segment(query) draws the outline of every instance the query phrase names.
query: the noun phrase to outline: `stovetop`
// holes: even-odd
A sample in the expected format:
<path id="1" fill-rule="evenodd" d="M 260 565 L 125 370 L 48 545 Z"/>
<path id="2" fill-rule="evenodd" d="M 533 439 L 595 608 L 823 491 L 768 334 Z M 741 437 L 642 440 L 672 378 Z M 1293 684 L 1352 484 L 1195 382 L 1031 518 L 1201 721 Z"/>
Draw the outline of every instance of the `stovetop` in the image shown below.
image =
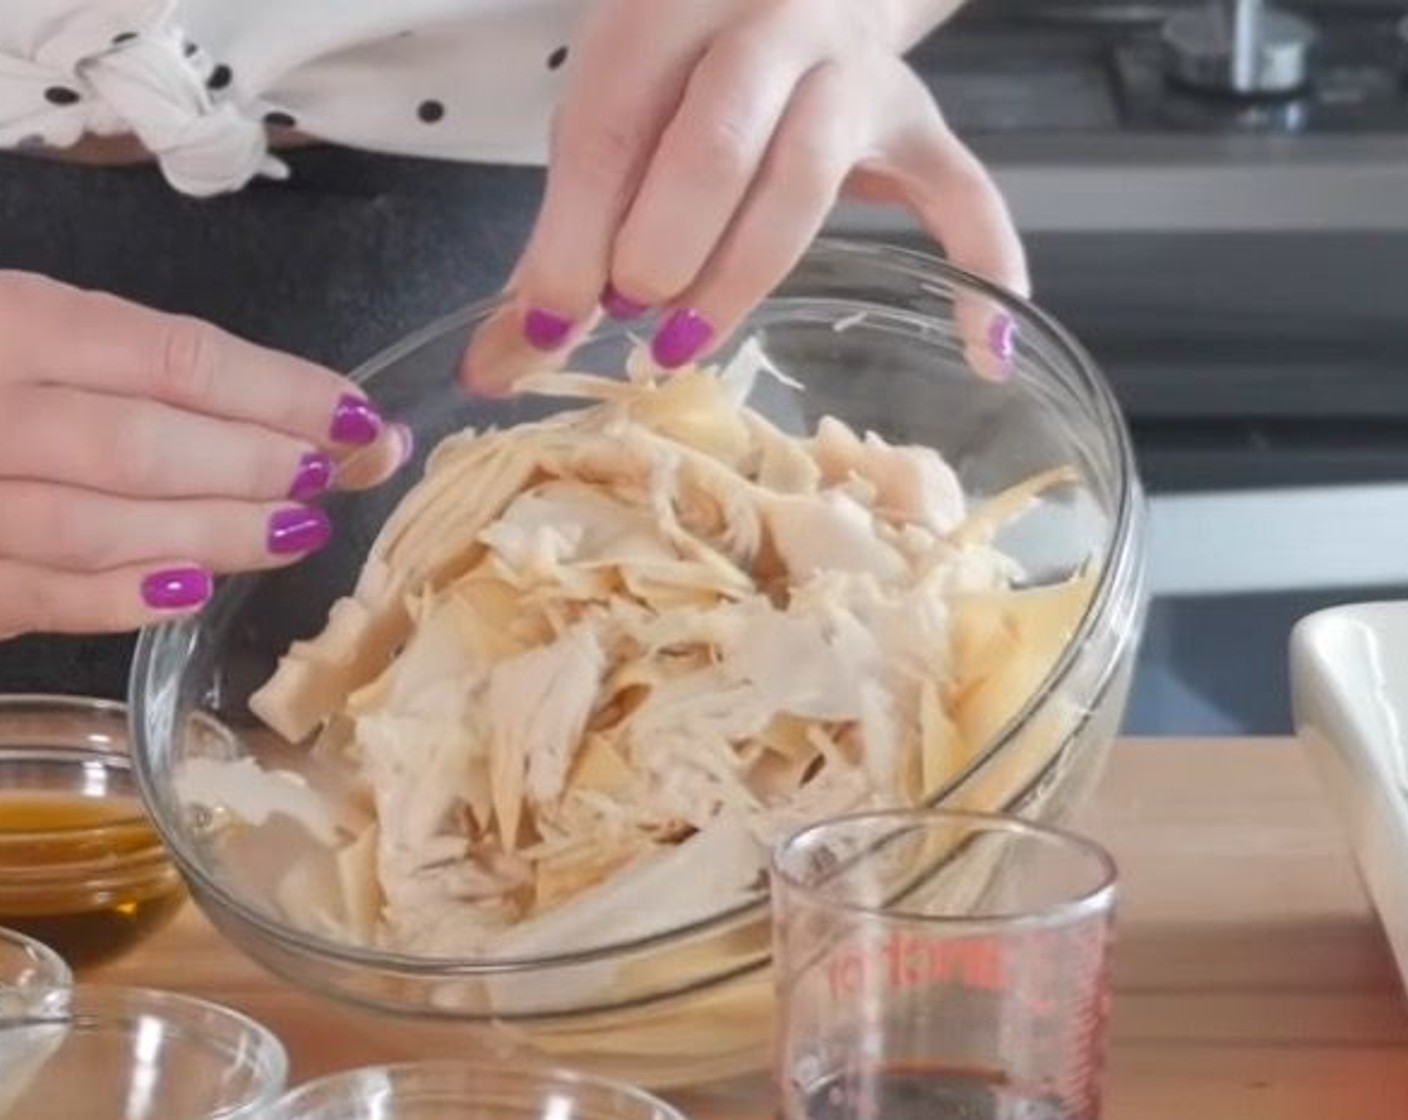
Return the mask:
<path id="1" fill-rule="evenodd" d="M 1168 77 L 1161 31 L 1171 14 L 1210 2 L 1102 3 L 1092 0 L 979 0 L 911 56 L 953 125 L 994 169 L 1029 244 L 1037 300 L 1075 332 L 1106 370 L 1140 442 L 1148 482 L 1161 491 L 1385 481 L 1408 477 L 1408 110 L 1408 3 L 1277 2 L 1313 24 L 1319 37 L 1306 87 L 1288 96 L 1252 100 L 1191 90 Z M 929 244 L 904 213 L 841 209 L 834 232 Z"/>
<path id="2" fill-rule="evenodd" d="M 1290 96 L 1238 99 L 1183 87 L 1169 77 L 1160 27 L 1181 4 L 1144 5 L 1081 3 L 992 3 L 975 3 L 944 30 L 916 49 L 912 59 L 938 95 L 955 127 L 971 135 L 1080 134 L 1088 137 L 1132 133 L 1163 136 L 1314 135 L 1400 136 L 1408 131 L 1408 4 L 1282 4 L 1312 22 L 1318 34 L 1307 85 Z"/>

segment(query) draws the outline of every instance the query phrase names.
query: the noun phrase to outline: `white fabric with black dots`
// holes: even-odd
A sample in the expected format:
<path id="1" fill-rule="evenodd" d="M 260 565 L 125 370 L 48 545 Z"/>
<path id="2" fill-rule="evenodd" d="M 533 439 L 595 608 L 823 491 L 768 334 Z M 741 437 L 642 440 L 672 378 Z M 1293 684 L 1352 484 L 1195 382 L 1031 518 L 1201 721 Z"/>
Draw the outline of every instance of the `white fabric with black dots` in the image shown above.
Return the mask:
<path id="1" fill-rule="evenodd" d="M 542 162 L 574 24 L 590 0 L 0 0 L 0 147 L 69 147 L 86 134 L 135 134 L 156 156 L 168 183 L 182 192 L 203 197 L 238 190 L 258 176 L 285 177 L 288 168 L 267 149 L 267 125 L 282 125 L 337 144 L 402 154 L 518 164 Z"/>

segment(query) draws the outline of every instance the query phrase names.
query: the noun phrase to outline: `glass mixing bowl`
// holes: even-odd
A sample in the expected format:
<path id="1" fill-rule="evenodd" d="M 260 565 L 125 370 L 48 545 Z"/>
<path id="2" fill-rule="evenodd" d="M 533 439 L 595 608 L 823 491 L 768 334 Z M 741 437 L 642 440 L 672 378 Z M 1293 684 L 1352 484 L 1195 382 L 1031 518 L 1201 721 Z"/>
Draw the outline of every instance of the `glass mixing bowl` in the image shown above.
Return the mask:
<path id="1" fill-rule="evenodd" d="M 129 697 L 142 793 L 198 903 L 227 937 L 270 969 L 307 988 L 387 1012 L 495 1023 L 496 1034 L 563 1064 L 655 1087 L 729 1075 L 766 1064 L 771 1011 L 766 893 L 650 935 L 516 959 L 427 959 L 349 945 L 289 924 L 269 899 L 269 890 L 236 873 L 220 855 L 220 812 L 186 801 L 176 777 L 192 759 L 255 757 L 264 768 L 297 768 L 304 751 L 279 739 L 250 714 L 246 702 L 293 640 L 319 632 L 334 600 L 352 588 L 372 540 L 439 440 L 465 427 L 505 426 L 542 417 L 560 406 L 543 399 L 476 400 L 456 389 L 453 376 L 467 337 L 494 308 L 484 304 L 440 322 L 370 363 L 358 377 L 385 414 L 408 424 L 417 438 L 417 460 L 395 482 L 369 493 L 332 495 L 327 504 L 337 530 L 333 547 L 292 568 L 225 580 L 202 615 L 147 631 L 138 644 Z M 897 443 L 927 444 L 944 455 L 973 499 L 994 495 L 1042 470 L 1069 467 L 1079 484 L 1049 492 L 997 539 L 1034 586 L 1055 584 L 1093 566 L 1084 613 L 971 761 L 933 800 L 948 806 L 1062 817 L 1094 780 L 1122 716 L 1144 604 L 1142 503 L 1128 437 L 1108 387 L 1082 349 L 1043 312 L 927 255 L 860 244 L 820 243 L 719 356 L 751 337 L 800 388 L 762 378 L 752 403 L 786 431 L 802 435 L 827 413 Z M 1017 326 L 1011 377 L 1000 383 L 977 377 L 966 360 L 957 316 L 1004 310 Z M 641 329 L 606 322 L 577 350 L 572 367 L 620 376 Z"/>

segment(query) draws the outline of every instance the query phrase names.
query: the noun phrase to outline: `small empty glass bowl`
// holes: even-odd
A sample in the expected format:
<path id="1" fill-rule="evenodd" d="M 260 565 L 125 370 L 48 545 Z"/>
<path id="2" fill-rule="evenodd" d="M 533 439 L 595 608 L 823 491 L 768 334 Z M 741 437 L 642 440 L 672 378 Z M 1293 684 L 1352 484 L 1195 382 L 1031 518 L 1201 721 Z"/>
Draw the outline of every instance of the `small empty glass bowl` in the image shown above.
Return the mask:
<path id="1" fill-rule="evenodd" d="M 126 709 L 122 704 L 85 698 L 0 695 L 0 923 L 51 945 L 70 965 L 80 968 L 117 956 L 166 923 L 184 902 L 185 888 L 141 804 L 127 751 Z"/>
<path id="2" fill-rule="evenodd" d="M 41 1014 L 62 1006 L 72 982 L 72 974 L 63 959 L 49 947 L 17 931 L 0 928 L 0 1021 L 11 1017 Z"/>
<path id="3" fill-rule="evenodd" d="M 685 1120 L 681 1113 L 658 1098 L 623 1083 L 555 1070 L 511 1069 L 447 1061 L 373 1067 L 337 1074 L 309 1083 L 287 1095 L 268 1120 Z"/>
<path id="4" fill-rule="evenodd" d="M 287 1054 L 278 1039 L 265 1028 L 237 1012 L 201 1000 L 147 989 L 81 985 L 74 987 L 66 1010 L 5 1026 L 7 1045 L 25 1045 L 29 1056 L 17 1079 L 7 1069 L 0 1087 L 0 1114 L 13 1120 L 263 1120 L 283 1092 L 287 1074 Z"/>
<path id="5" fill-rule="evenodd" d="M 35 1020 L 64 1014 L 69 1002 L 72 975 L 64 961 L 48 947 L 15 931 L 0 928 L 0 1117 L 12 1117 L 10 1106 L 48 1056 L 55 1041 L 56 1029 L 30 1025 Z"/>

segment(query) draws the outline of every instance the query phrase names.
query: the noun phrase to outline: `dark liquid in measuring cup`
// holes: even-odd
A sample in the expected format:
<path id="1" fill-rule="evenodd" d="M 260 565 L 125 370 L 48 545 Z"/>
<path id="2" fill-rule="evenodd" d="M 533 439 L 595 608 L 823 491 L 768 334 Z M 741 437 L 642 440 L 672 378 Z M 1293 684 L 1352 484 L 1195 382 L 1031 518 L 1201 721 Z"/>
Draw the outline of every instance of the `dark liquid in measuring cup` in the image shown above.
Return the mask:
<path id="1" fill-rule="evenodd" d="M 899 1068 L 879 1071 L 866 1079 L 859 1093 L 856 1079 L 839 1075 L 822 1083 L 805 1097 L 804 1120 L 1094 1120 L 1094 1113 L 1081 1115 L 1067 1109 L 1060 1101 L 1046 1095 L 1032 1094 L 1011 1085 L 1003 1075 L 984 1071 L 937 1068 Z"/>

